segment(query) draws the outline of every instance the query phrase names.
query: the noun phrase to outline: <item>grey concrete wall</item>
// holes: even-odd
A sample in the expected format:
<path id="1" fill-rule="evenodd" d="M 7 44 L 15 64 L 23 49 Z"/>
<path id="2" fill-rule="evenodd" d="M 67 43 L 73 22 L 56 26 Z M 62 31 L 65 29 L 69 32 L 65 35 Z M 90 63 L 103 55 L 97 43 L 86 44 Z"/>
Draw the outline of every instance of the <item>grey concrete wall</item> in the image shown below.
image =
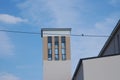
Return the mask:
<path id="1" fill-rule="evenodd" d="M 84 72 L 84 80 L 120 80 L 120 55 L 115 56 L 107 57 L 93 59 L 83 60 Z"/>

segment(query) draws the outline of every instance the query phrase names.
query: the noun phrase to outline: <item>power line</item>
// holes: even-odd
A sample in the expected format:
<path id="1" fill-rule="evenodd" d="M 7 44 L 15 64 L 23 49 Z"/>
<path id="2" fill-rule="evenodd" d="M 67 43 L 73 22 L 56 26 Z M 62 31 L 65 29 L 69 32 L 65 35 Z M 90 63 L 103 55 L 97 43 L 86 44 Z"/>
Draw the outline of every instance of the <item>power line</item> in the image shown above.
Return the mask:
<path id="1" fill-rule="evenodd" d="M 42 33 L 32 32 L 28 32 L 20 31 L 16 31 L 4 30 L 0 30 L 2 32 L 6 32 L 17 33 L 30 34 L 40 34 Z"/>
<path id="2" fill-rule="evenodd" d="M 71 36 L 76 36 L 89 37 L 110 37 L 107 35 L 89 35 L 83 34 L 77 35 L 71 34 Z"/>
<path id="3" fill-rule="evenodd" d="M 42 34 L 38 32 L 32 32 L 20 31 L 16 31 L 4 30 L 0 30 L 0 32 L 6 32 L 15 33 L 28 34 Z M 91 35 L 79 34 L 72 34 L 69 36 L 75 36 L 88 37 L 108 37 L 110 36 L 104 35 Z M 51 35 L 57 35 L 55 34 L 48 34 Z M 59 35 L 61 34 L 56 34 Z M 47 33 L 46 32 L 46 34 L 47 34 Z"/>

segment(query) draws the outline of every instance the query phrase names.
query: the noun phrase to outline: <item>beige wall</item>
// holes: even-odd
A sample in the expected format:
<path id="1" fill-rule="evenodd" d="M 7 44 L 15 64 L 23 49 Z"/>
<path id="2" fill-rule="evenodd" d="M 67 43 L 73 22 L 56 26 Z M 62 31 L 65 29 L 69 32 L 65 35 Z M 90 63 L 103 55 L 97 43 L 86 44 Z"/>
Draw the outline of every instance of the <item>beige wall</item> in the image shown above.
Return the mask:
<path id="1" fill-rule="evenodd" d="M 43 75 L 43 80 L 71 80 L 71 61 L 69 60 L 65 60 L 67 61 L 43 61 L 43 72 L 44 70 Z"/>
<path id="2" fill-rule="evenodd" d="M 59 36 L 59 57 L 61 61 L 62 59 L 62 55 L 61 52 L 62 54 L 61 47 L 62 47 L 61 44 L 61 36 Z"/>
<path id="3" fill-rule="evenodd" d="M 106 57 L 93 59 L 83 60 L 83 64 L 84 76 L 84 80 L 120 80 L 120 55 L 116 56 Z"/>
<path id="4" fill-rule="evenodd" d="M 67 60 L 70 60 L 71 58 L 70 49 L 71 51 L 70 46 L 70 37 L 66 37 L 66 50 Z"/>
<path id="5" fill-rule="evenodd" d="M 47 37 L 43 37 L 43 58 L 44 60 L 48 60 L 48 53 L 47 55 L 48 51 L 47 42 Z"/>

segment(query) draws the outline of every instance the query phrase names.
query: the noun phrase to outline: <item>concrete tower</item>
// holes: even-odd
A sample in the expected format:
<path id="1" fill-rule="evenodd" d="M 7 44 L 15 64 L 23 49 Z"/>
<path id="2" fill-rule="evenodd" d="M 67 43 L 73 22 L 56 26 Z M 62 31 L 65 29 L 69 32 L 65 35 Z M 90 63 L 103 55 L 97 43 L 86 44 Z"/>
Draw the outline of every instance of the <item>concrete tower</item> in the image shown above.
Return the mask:
<path id="1" fill-rule="evenodd" d="M 43 39 L 43 80 L 71 80 L 71 62 L 70 47 L 70 38 L 71 28 L 42 28 L 41 31 L 41 36 Z"/>

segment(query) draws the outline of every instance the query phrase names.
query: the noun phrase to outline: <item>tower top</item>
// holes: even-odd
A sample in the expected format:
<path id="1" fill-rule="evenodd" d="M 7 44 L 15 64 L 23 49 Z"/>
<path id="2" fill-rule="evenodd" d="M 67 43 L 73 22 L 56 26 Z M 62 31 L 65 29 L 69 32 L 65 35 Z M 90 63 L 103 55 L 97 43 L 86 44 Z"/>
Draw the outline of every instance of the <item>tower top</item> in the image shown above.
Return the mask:
<path id="1" fill-rule="evenodd" d="M 41 31 L 41 37 L 46 36 L 53 36 L 60 35 L 58 36 L 63 35 L 70 35 L 71 29 L 72 28 L 42 28 Z"/>

